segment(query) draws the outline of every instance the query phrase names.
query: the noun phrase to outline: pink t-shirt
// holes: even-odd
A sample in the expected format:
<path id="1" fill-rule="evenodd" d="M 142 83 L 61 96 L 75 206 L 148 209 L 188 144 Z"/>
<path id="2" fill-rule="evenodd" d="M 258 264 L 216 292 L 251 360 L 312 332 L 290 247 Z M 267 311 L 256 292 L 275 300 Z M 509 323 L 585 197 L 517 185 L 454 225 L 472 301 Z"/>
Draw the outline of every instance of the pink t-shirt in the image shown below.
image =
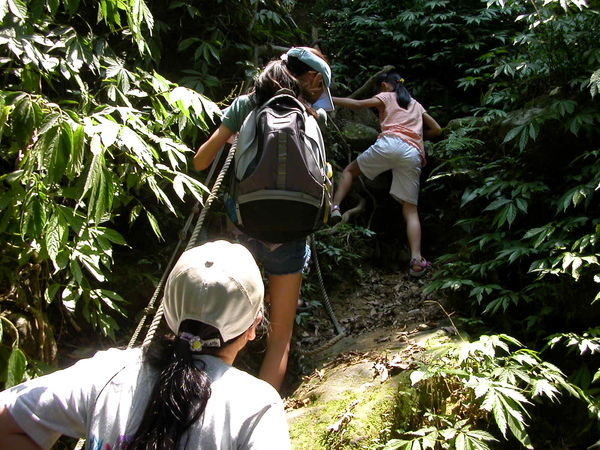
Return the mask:
<path id="1" fill-rule="evenodd" d="M 382 92 L 374 96 L 383 102 L 383 106 L 378 107 L 379 113 L 379 119 L 382 131 L 380 136 L 385 135 L 393 135 L 401 137 L 405 142 L 414 147 L 419 151 L 424 166 L 425 164 L 425 159 L 423 141 L 423 114 L 427 112 L 424 107 L 413 98 L 406 109 L 400 107 L 397 102 L 395 92 Z"/>

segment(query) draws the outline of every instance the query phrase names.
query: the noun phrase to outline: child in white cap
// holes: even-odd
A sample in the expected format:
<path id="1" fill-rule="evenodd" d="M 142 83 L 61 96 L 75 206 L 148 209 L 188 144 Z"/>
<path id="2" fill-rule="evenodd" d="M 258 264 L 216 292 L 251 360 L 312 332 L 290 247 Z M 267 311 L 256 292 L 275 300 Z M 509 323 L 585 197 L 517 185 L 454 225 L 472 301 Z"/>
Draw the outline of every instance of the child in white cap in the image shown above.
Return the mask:
<path id="1" fill-rule="evenodd" d="M 164 309 L 166 321 L 176 338 L 155 340 L 146 348 L 101 351 L 91 358 L 79 361 L 71 367 L 24 383 L 0 393 L 0 449 L 50 449 L 61 434 L 86 438 L 87 448 L 96 449 L 259 449 L 290 449 L 290 443 L 285 414 L 280 396 L 269 384 L 231 366 L 237 354 L 256 334 L 256 327 L 262 318 L 264 288 L 260 272 L 250 252 L 241 245 L 216 240 L 186 251 L 170 273 L 164 292 Z"/>

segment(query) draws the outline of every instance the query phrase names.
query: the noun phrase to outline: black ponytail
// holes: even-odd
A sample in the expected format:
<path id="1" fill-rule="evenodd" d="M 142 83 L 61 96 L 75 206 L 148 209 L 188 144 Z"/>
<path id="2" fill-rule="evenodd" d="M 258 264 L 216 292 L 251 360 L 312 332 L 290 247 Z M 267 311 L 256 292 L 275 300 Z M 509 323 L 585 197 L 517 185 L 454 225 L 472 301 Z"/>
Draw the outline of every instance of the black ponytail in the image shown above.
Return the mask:
<path id="1" fill-rule="evenodd" d="M 159 369 L 160 373 L 151 393 L 149 402 L 144 412 L 141 423 L 132 439 L 126 446 L 126 450 L 171 450 L 176 448 L 182 436 L 200 417 L 204 411 L 211 394 L 211 383 L 206 373 L 202 362 L 194 359 L 189 342 L 177 337 L 173 340 L 158 340 L 151 343 L 145 354 L 145 361 L 152 366 Z M 186 320 L 181 323 L 180 332 L 187 332 L 206 339 L 221 336 L 214 327 L 194 321 Z"/>
<path id="2" fill-rule="evenodd" d="M 384 81 L 393 85 L 395 94 L 396 94 L 396 99 L 399 106 L 405 109 L 408 107 L 412 99 L 411 95 L 404 85 L 403 80 L 400 75 L 394 72 L 390 72 L 382 74 L 378 78 L 377 87 L 379 88 Z"/>

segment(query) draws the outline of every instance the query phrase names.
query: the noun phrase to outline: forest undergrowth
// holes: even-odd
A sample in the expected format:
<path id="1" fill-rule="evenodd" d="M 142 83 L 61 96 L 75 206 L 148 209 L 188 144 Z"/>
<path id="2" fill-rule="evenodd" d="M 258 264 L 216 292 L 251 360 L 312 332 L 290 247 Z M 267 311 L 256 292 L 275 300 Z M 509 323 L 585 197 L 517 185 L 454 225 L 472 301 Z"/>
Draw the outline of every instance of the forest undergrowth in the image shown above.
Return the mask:
<path id="1" fill-rule="evenodd" d="M 416 292 L 413 283 L 390 281 L 388 269 L 404 275 L 402 231 L 392 227 L 403 220 L 379 221 L 368 215 L 334 235 L 316 236 L 327 285 L 347 298 L 357 289 L 343 280 L 351 278 L 369 287 L 344 325 L 353 333 L 385 321 L 401 321 L 417 302 L 441 298 L 469 330 L 473 341 L 447 349 L 414 371 L 413 385 L 432 401 L 415 406 L 415 417 L 391 431 L 385 449 L 486 449 L 507 442 L 517 448 L 585 448 L 595 445 L 600 431 L 599 219 L 600 157 L 599 115 L 600 63 L 600 3 L 596 0 L 474 0 L 354 1 L 228 0 L 200 6 L 190 1 L 31 1 L 0 2 L 0 63 L 3 69 L 0 95 L 0 382 L 5 389 L 102 347 L 124 344 L 165 269 L 183 222 L 196 202 L 202 203 L 206 194 L 205 175 L 191 172 L 188 162 L 196 147 L 217 124 L 216 114 L 282 46 L 318 45 L 331 60 L 337 95 L 349 95 L 382 67 L 392 65 L 404 75 L 409 89 L 444 126 L 444 138 L 432 144 L 420 208 L 428 254 L 436 268 Z M 299 340 L 306 346 L 317 345 L 332 332 L 326 321 L 311 321 L 315 308 L 298 313 Z M 359 150 L 347 151 L 336 128 L 327 129 L 328 156 L 338 173 Z M 312 272 L 305 280 L 303 296 L 318 304 L 318 284 Z M 377 214 L 383 213 L 384 196 L 366 196 Z M 223 231 L 218 213 L 208 225 L 217 235 Z M 385 270 L 381 272 L 361 263 L 379 258 Z M 561 407 L 575 420 L 562 426 Z M 545 433 L 553 442 L 538 440 Z"/>

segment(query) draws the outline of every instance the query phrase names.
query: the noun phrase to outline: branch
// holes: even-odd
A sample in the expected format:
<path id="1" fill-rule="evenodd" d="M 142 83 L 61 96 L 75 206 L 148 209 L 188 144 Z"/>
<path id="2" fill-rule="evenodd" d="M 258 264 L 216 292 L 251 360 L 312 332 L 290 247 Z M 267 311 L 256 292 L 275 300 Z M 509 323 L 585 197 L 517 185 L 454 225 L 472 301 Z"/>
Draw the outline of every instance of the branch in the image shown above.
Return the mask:
<path id="1" fill-rule="evenodd" d="M 340 229 L 341 225 L 347 223 L 351 217 L 356 215 L 363 211 L 366 205 L 366 200 L 361 196 L 359 196 L 359 201 L 358 205 L 353 208 L 346 211 L 342 216 L 341 221 L 332 227 L 323 229 L 317 232 L 321 235 L 330 235 L 336 233 Z"/>
<path id="2" fill-rule="evenodd" d="M 371 97 L 374 90 L 374 85 L 376 82 L 378 77 L 384 73 L 392 71 L 396 68 L 390 65 L 385 66 L 378 72 L 369 78 L 363 85 L 363 86 L 356 90 L 355 92 L 348 96 L 348 98 L 359 99 L 364 98 Z"/>
<path id="3" fill-rule="evenodd" d="M 268 44 L 266 45 L 259 45 L 255 47 L 255 51 L 257 56 L 266 54 L 271 57 L 278 56 L 282 54 L 287 52 L 290 48 L 290 47 L 277 46 Z"/>

